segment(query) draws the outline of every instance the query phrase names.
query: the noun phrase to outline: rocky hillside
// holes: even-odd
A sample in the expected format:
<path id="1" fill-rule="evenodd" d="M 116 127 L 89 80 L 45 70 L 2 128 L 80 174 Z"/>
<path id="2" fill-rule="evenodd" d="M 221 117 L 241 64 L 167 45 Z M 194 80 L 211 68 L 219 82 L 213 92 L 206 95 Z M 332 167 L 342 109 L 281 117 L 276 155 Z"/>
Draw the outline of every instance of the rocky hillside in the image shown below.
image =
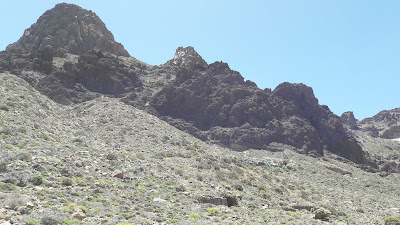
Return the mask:
<path id="1" fill-rule="evenodd" d="M 384 176 L 359 169 L 356 165 L 336 155 L 327 153 L 321 158 L 315 158 L 300 154 L 293 146 L 278 144 L 270 145 L 267 150 L 251 150 L 239 152 L 215 145 L 210 145 L 141 110 L 121 102 L 116 98 L 100 97 L 80 104 L 64 105 L 56 103 L 34 89 L 22 79 L 12 74 L 0 74 L 3 82 L 0 82 L 0 224 L 116 224 L 120 223 L 141 224 L 327 224 L 381 224 L 387 216 L 400 216 L 399 185 L 400 174 L 394 173 Z"/>
<path id="2" fill-rule="evenodd" d="M 350 111 L 339 117 L 332 113 L 328 106 L 320 105 L 311 88 L 303 84 L 282 83 L 274 89 L 261 89 L 253 82 L 244 79 L 239 72 L 231 70 L 225 62 L 208 63 L 191 47 L 179 47 L 172 59 L 161 65 L 150 65 L 131 57 L 121 44 L 115 42 L 112 34 L 96 14 L 75 5 L 62 3 L 47 11 L 24 34 L 19 40 L 0 53 L 0 187 L 0 224 L 114 224 L 124 222 L 135 224 L 318 224 L 381 224 L 386 216 L 399 216 L 399 202 L 400 150 L 399 109 L 384 111 L 369 119 L 358 122 Z"/>

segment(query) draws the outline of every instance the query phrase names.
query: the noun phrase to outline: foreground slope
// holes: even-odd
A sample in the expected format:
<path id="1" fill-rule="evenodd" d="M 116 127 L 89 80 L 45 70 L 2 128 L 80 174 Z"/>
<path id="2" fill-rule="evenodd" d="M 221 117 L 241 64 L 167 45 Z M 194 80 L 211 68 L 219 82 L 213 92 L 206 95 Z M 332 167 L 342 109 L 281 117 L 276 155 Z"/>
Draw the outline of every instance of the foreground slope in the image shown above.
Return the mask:
<path id="1" fill-rule="evenodd" d="M 10 221 L 18 224 L 38 222 L 42 224 L 72 223 L 91 224 L 114 224 L 120 222 L 138 223 L 181 224 L 232 224 L 277 224 L 281 223 L 308 224 L 381 224 L 384 217 L 390 215 L 399 216 L 399 175 L 394 173 L 382 178 L 379 174 L 362 171 L 344 159 L 331 154 L 325 154 L 325 158 L 314 158 L 299 154 L 293 147 L 277 144 L 270 146 L 270 151 L 251 150 L 244 152 L 237 152 L 214 145 L 209 145 L 173 127 L 154 116 L 112 98 L 102 97 L 80 104 L 68 106 L 57 104 L 35 90 L 23 80 L 12 74 L 0 74 L 2 81 L 0 85 L 0 155 L 1 167 L 0 222 Z M 328 209 L 333 213 L 328 222 L 314 219 L 314 211 L 321 207 Z M 117 174 L 120 169 L 124 175 Z"/>

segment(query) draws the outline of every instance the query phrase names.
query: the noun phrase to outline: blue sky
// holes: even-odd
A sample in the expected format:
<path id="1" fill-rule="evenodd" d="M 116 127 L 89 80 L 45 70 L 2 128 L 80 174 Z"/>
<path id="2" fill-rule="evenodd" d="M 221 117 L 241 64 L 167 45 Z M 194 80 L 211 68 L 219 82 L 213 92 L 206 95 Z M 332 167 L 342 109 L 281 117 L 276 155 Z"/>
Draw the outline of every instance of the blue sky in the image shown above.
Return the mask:
<path id="1" fill-rule="evenodd" d="M 193 46 L 208 63 L 221 60 L 228 63 L 232 69 L 239 71 L 245 79 L 253 80 L 261 88 L 274 88 L 280 83 L 286 81 L 305 84 L 312 87 L 320 103 L 328 105 L 333 112 L 339 115 L 345 111 L 354 111 L 356 118 L 360 119 L 371 116 L 382 110 L 400 107 L 399 95 L 400 73 L 400 1 L 340 0 L 331 1 L 309 0 L 299 1 L 277 0 L 244 1 L 226 0 L 211 1 L 165 0 L 126 0 L 122 1 L 98 0 L 82 0 L 80 1 L 66 1 L 96 12 L 114 35 L 116 40 L 122 43 L 131 55 L 149 64 L 161 64 L 172 58 L 178 46 Z M 40 15 L 61 1 L 49 0 L 32 1 L 20 0 L 2 1 L 2 12 L 0 16 L 0 50 L 4 50 L 7 45 L 18 40 L 24 30 L 37 20 Z"/>

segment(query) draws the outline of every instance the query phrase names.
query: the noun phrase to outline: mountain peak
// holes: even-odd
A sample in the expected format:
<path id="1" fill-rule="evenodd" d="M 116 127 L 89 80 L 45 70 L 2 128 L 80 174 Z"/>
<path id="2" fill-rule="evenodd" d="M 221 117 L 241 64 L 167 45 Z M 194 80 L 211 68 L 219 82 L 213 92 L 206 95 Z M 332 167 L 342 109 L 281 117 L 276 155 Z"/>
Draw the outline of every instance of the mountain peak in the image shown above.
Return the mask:
<path id="1" fill-rule="evenodd" d="M 70 53 L 78 55 L 81 55 L 90 50 L 96 48 L 121 56 L 129 56 L 129 54 L 120 43 L 116 42 L 112 33 L 106 27 L 100 18 L 94 12 L 82 8 L 73 4 L 61 3 L 56 5 L 53 9 L 46 11 L 30 28 L 26 29 L 22 37 L 16 42 L 7 47 L 5 51 L 14 52 L 30 52 L 35 51 L 49 45 L 54 49 L 56 54 Z"/>
<path id="2" fill-rule="evenodd" d="M 172 64 L 179 66 L 183 66 L 196 67 L 204 68 L 208 66 L 207 62 L 198 54 L 192 46 L 187 46 L 189 47 L 178 47 L 176 51 L 173 59 L 171 60 Z"/>

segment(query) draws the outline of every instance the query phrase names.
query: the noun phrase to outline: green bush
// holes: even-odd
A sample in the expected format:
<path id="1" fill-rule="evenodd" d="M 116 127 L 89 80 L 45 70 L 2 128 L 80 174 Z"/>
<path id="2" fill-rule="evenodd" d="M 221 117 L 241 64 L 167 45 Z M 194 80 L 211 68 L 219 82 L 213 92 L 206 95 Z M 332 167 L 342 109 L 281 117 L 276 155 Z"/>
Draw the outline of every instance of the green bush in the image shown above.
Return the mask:
<path id="1" fill-rule="evenodd" d="M 18 189 L 18 187 L 13 184 L 9 183 L 6 183 L 0 182 L 0 190 L 3 192 L 10 192 Z"/>
<path id="2" fill-rule="evenodd" d="M 71 219 L 66 219 L 62 220 L 62 224 L 70 225 L 74 225 L 81 224 L 81 221 L 79 219 L 73 218 Z"/>
<path id="3" fill-rule="evenodd" d="M 73 182 L 74 181 L 70 178 L 64 177 L 61 181 L 62 185 L 68 186 L 72 186 Z"/>
<path id="4" fill-rule="evenodd" d="M 32 184 L 37 185 L 41 185 L 43 182 L 43 177 L 39 174 L 35 174 L 37 175 L 34 175 L 31 179 Z"/>
<path id="5" fill-rule="evenodd" d="M 61 224 L 59 223 L 61 222 L 56 219 L 52 217 L 45 217 L 41 219 L 40 224 L 45 225 L 50 225 Z"/>
<path id="6" fill-rule="evenodd" d="M 23 152 L 19 154 L 19 159 L 23 161 L 30 161 L 32 160 L 32 156 L 31 154 L 26 152 Z"/>
<path id="7" fill-rule="evenodd" d="M 75 204 L 77 203 L 74 203 L 70 204 L 67 206 L 62 207 L 62 210 L 66 212 L 72 213 L 73 212 L 75 208 L 79 208 L 83 213 L 87 213 L 88 211 L 89 210 L 85 207 L 80 205 Z"/>
<path id="8" fill-rule="evenodd" d="M 145 156 L 141 153 L 137 153 L 139 154 L 136 154 L 136 157 L 141 160 L 145 160 Z"/>
<path id="9" fill-rule="evenodd" d="M 400 221 L 397 217 L 389 216 L 385 218 L 384 221 L 384 225 L 400 225 Z"/>
<path id="10" fill-rule="evenodd" d="M 215 216 L 221 214 L 221 211 L 219 209 L 215 208 L 208 208 L 207 211 L 208 212 L 207 215 L 210 216 Z"/>
<path id="11" fill-rule="evenodd" d="M 32 219 L 28 219 L 26 222 L 27 225 L 34 225 L 38 224 L 38 222 Z"/>
<path id="12" fill-rule="evenodd" d="M 191 213 L 187 216 L 191 219 L 200 219 L 201 217 L 201 215 L 197 213 Z"/>

